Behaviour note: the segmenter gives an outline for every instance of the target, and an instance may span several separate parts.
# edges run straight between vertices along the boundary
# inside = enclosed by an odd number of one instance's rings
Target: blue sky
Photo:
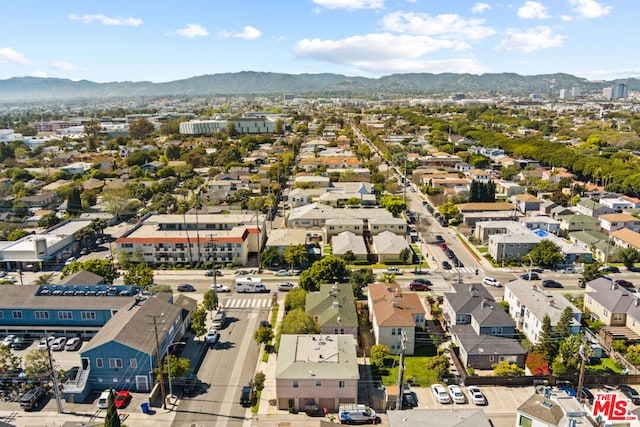
[[[482,73],[513,72],[525,75],[564,72],[595,80],[640,76],[640,58],[632,40],[640,39],[640,2],[636,0],[550,0],[510,2],[451,0],[92,0],[23,0],[2,2],[0,34],[0,79],[21,76],[55,77],[96,81],[142,81],[165,82],[199,75],[229,72],[256,71],[299,74],[328,72],[353,76],[376,77],[397,73],[431,72]]]

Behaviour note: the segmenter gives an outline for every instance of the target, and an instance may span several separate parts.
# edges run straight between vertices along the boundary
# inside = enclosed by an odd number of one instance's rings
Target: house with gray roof
[[[447,409],[421,409],[415,408],[409,411],[405,410],[400,410],[386,411],[389,427],[465,427],[469,426],[480,427],[493,427],[492,423],[482,409],[462,409],[456,408],[455,410]]]
[[[534,394],[517,408],[515,426],[522,426],[549,427],[567,427],[579,425],[591,425],[592,423],[588,417],[589,413],[585,405],[580,403],[575,397],[553,393],[548,398],[538,394]]]
[[[561,294],[549,292],[525,280],[517,279],[507,283],[505,287],[504,299],[509,305],[509,315],[515,320],[517,328],[534,344],[538,344],[545,314],[550,317],[552,327],[556,326],[565,308],[570,307],[572,314],[571,333],[575,334],[579,333],[582,316],[582,312]]]
[[[379,208],[336,208],[316,202],[310,204],[298,207],[291,210],[287,219],[287,226],[291,228],[319,228],[324,226],[327,220],[332,219],[359,219],[363,220],[366,227],[368,220],[375,218],[391,218],[392,214],[385,209]]]
[[[410,248],[406,238],[399,236],[392,232],[388,231],[384,231],[379,234],[372,237],[371,251],[377,255],[379,263],[396,262],[402,262],[400,256],[400,252],[406,248]]]
[[[154,370],[165,355],[170,344],[184,336],[190,324],[191,313],[196,307],[196,301],[183,295],[174,298],[172,294],[167,293],[150,296],[139,296],[132,302],[118,310],[112,318],[100,330],[83,349],[81,353],[81,367],[75,381],[65,386],[65,396],[66,400],[83,401],[92,390],[103,390],[108,388],[121,389],[140,392],[149,392],[154,382]],[[155,342],[159,343],[159,355]]]
[[[340,257],[344,256],[346,252],[350,251],[355,255],[357,260],[366,260],[368,256],[368,252],[363,238],[361,235],[357,235],[349,231],[345,231],[332,238],[332,251],[333,255]]]
[[[523,230],[517,233],[501,234],[496,234],[489,236],[488,248],[488,252],[493,258],[497,262],[513,259],[519,259],[528,254],[541,240],[539,236],[523,227]]]
[[[303,410],[306,405],[315,404],[332,412],[337,410],[341,403],[356,403],[358,398],[358,382],[360,377],[354,340],[351,335],[288,335],[284,334],[281,338],[275,374],[276,388],[276,400],[278,409],[286,410],[291,406],[294,411]]]
[[[60,285],[73,285],[92,286],[96,286],[105,285],[103,277],[93,273],[85,270],[81,270],[67,277],[60,282]]]
[[[321,334],[332,334],[341,335],[348,334],[352,335],[354,339],[358,339],[358,321],[352,285],[349,283],[338,283],[336,284],[322,284],[319,291],[307,293],[306,300],[305,311],[318,323]]]
[[[466,285],[462,284],[452,284],[452,292],[445,293],[442,308],[446,327],[450,331],[453,341],[459,348],[460,359],[466,367],[471,367],[475,369],[492,369],[494,364],[505,361],[524,367],[526,352],[514,338],[516,331],[515,323],[511,318],[499,305],[483,285],[479,284]]]
[[[615,213],[616,211],[609,207],[598,202],[594,199],[585,198],[580,200],[573,208],[576,213],[597,218],[602,215]]]

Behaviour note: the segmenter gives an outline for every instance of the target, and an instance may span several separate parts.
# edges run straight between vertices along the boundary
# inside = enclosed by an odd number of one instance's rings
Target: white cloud
[[[22,53],[16,51],[10,47],[0,48],[0,61],[5,62],[10,62],[15,63],[21,65],[30,65],[32,62],[25,57]]]
[[[344,9],[348,10],[369,9],[380,9],[384,8],[384,0],[313,0],[313,3],[324,7],[328,9]]]
[[[31,77],[46,78],[49,76],[43,71],[41,70],[37,70],[35,71],[34,71],[29,74]]]
[[[220,33],[220,37],[225,38],[239,38],[247,40],[251,40],[259,38],[262,34],[260,30],[254,27],[250,26],[245,26],[242,32],[234,33],[222,30]]]
[[[545,19],[549,18],[547,11],[547,7],[541,3],[534,1],[526,1],[524,5],[517,10],[517,16],[523,19]]]
[[[472,13],[482,13],[490,9],[491,9],[491,5],[490,5],[486,3],[479,2],[474,5],[471,10]]]
[[[573,6],[573,10],[578,13],[581,17],[586,18],[595,18],[606,15],[613,9],[611,6],[605,6],[601,3],[594,0],[569,0],[569,4]]]
[[[77,68],[74,64],[63,61],[54,61],[51,65],[51,67],[57,70],[64,71],[72,71],[77,69]]]
[[[130,17],[125,18],[123,17],[109,17],[105,15],[101,14],[89,14],[81,15],[71,14],[67,17],[71,20],[79,21],[83,23],[88,24],[92,23],[95,21],[99,22],[103,25],[108,26],[127,26],[136,27],[142,24],[143,21],[141,19]]]
[[[565,37],[557,34],[553,34],[553,30],[547,26],[540,26],[524,31],[520,31],[511,29],[507,31],[508,38],[502,40],[495,48],[496,51],[520,51],[525,53],[529,53],[537,50],[562,46]]]
[[[202,37],[210,35],[209,34],[206,28],[202,27],[201,25],[197,24],[190,23],[184,28],[176,30],[176,34],[183,37],[189,38]]]
[[[628,69],[610,70],[599,70],[577,71],[572,71],[571,74],[584,77],[589,79],[598,80],[606,79],[606,80],[622,78],[635,77],[640,77],[640,68],[626,68]]]
[[[433,16],[421,13],[414,13],[394,12],[385,16],[382,21],[385,30],[416,35],[437,36],[441,36],[448,37],[459,40],[478,40],[495,34],[495,30],[490,27],[482,25],[486,22],[482,19],[465,19],[455,14],[444,14]]]
[[[567,15],[562,15],[561,18],[562,21],[565,22],[569,22],[573,20],[573,18],[571,16]]]

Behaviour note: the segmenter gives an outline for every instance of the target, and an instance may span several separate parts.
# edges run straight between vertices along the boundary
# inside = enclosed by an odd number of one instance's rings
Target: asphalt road
[[[240,389],[253,377],[258,360],[260,347],[253,341],[253,333],[261,320],[267,320],[268,309],[255,308],[251,309],[227,309],[227,320],[226,327],[220,331],[221,337],[215,348],[209,349],[198,372],[198,379],[209,385],[208,389],[189,397],[182,397],[172,426],[186,426],[195,425],[224,427],[229,426],[242,426],[250,416],[250,410],[239,405]],[[269,298],[269,295],[257,295],[243,294],[241,298]],[[237,298],[238,294],[234,294],[228,298]]]

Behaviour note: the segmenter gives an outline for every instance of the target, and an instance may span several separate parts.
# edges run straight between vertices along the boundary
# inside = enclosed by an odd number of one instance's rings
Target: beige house
[[[348,231],[345,231],[332,238],[332,254],[339,257],[343,256],[350,250],[355,256],[357,260],[367,260],[368,252],[363,237]]]
[[[388,231],[400,236],[406,236],[407,230],[407,224],[405,220],[401,218],[397,218],[372,218],[368,223],[369,232],[372,236],[382,233],[380,232]]]
[[[346,231],[350,232],[357,235],[362,236],[364,228],[364,222],[362,219],[354,218],[332,218],[326,220],[323,228],[324,240],[326,242],[330,242],[333,237]]]
[[[614,244],[620,247],[632,247],[640,251],[640,233],[634,231],[629,229],[624,228],[620,230],[612,232],[610,235]]]
[[[359,371],[355,344],[352,335],[326,335],[282,335],[279,350],[275,374],[277,405],[279,410],[286,410],[290,408],[296,411],[303,410],[306,405],[315,404],[332,412],[337,410],[341,403],[356,403],[358,396]]]
[[[636,232],[640,232],[640,220],[632,215],[624,213],[617,213],[613,214],[604,214],[599,217],[601,225],[601,227],[609,233],[625,228]]]
[[[402,335],[403,331],[407,336],[405,355],[414,355],[415,347],[415,328],[424,328],[426,311],[417,294],[412,292],[403,292],[398,284],[389,285],[383,284],[369,284],[368,289],[368,305],[372,327],[376,340],[376,344],[382,344],[388,346],[392,354],[400,354]]]
[[[400,253],[406,248],[410,248],[405,237],[399,236],[389,231],[384,231],[372,237],[372,242],[371,249],[373,253],[377,254],[378,258],[378,262],[382,263],[391,262],[401,262]],[[407,261],[411,263],[411,258]]]

